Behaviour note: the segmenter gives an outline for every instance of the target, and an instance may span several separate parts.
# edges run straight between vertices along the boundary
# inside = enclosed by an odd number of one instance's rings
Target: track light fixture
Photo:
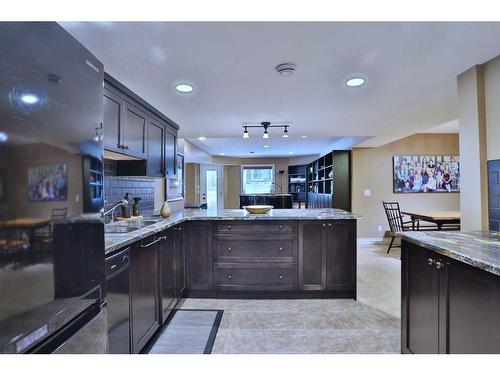
[[[243,125],[243,138],[247,139],[250,138],[248,131],[248,128],[263,128],[264,132],[262,136],[263,139],[269,139],[270,135],[268,131],[269,128],[284,128],[284,131],[282,136],[283,138],[287,138],[289,137],[288,130],[289,125],[273,125],[272,126],[270,122],[261,122],[260,125]]]

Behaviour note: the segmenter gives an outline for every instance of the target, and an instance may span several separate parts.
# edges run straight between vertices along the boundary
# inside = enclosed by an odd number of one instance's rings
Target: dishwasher
[[[130,286],[129,263],[129,254],[130,248],[127,248],[106,258],[106,289],[108,312],[108,331],[109,353],[116,354],[124,354],[131,353],[130,326]]]

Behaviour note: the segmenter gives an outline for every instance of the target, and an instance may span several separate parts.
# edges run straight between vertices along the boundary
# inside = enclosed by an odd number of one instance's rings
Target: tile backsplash
[[[116,161],[107,159],[104,159],[104,196],[106,200],[105,210],[111,208],[113,204],[124,197],[127,192],[130,193],[130,210],[134,202],[132,198],[136,197],[140,197],[141,215],[150,215],[154,213],[155,193],[155,180],[147,177],[123,176],[116,176]],[[115,213],[116,217],[120,215],[120,209],[117,209]]]
[[[500,231],[500,160],[493,160],[488,162],[488,194],[489,216],[489,230]]]

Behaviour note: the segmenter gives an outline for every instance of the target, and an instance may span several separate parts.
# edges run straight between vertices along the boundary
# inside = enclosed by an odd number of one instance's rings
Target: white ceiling
[[[204,136],[209,139],[199,146],[216,155],[222,151],[228,156],[239,156],[253,149],[257,155],[269,155],[272,149],[281,154],[292,152],[296,155],[317,154],[319,147],[331,147],[340,137],[351,136],[373,137],[363,142],[362,146],[378,146],[411,134],[418,133],[457,118],[456,100],[456,76],[473,65],[482,63],[500,54],[500,23],[356,23],[226,22],[88,23],[60,23],[104,63],[105,70],[180,125],[180,135],[188,139]],[[264,150],[261,137],[254,137],[242,144],[242,122],[290,121],[288,145],[278,136],[271,139],[269,148]],[[298,71],[292,78],[282,78],[273,69],[281,62],[295,62]],[[347,88],[344,84],[347,77],[358,74],[367,77],[367,84],[360,88]],[[173,88],[177,82],[192,82],[196,91],[187,95],[177,94]]]

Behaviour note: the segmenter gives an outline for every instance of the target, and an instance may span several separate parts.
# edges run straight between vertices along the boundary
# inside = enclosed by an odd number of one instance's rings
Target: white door
[[[223,202],[224,198],[223,193],[223,170],[221,165],[201,165],[200,170],[200,203],[206,203],[208,209],[217,210],[215,209],[223,210]]]

